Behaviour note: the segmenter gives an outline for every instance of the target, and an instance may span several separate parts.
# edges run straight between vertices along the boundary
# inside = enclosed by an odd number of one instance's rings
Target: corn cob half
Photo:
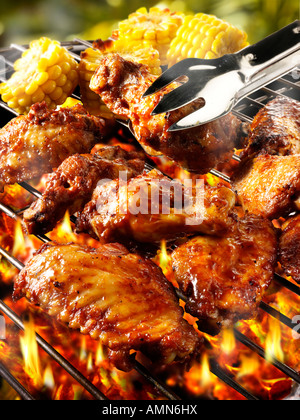
[[[148,66],[150,71],[153,75],[157,75],[161,74],[161,64],[158,51],[152,47],[144,48],[138,45],[132,45],[123,40],[111,40],[104,41],[98,40],[93,43],[93,48],[89,48],[81,53],[81,59],[79,65],[79,79],[81,99],[85,109],[91,114],[106,117],[112,117],[112,114],[96,93],[91,90],[89,86],[91,78],[105,55],[112,53],[118,53],[124,58]]]
[[[212,15],[198,13],[198,14],[186,16],[181,26],[178,30],[176,36],[172,41],[169,49],[167,53],[167,57],[168,65],[171,66],[185,58],[196,58],[209,59],[218,58],[226,54],[236,52],[242,49],[248,45],[246,33],[230,24]]]
[[[120,22],[117,29],[113,34],[114,37],[126,41],[129,46],[142,46],[145,48],[153,47],[160,52],[159,53],[162,66],[167,64],[166,55],[172,40],[176,35],[178,28],[183,24],[184,14],[179,12],[172,12],[167,8],[151,7],[148,12],[146,8],[142,7],[135,12],[129,15],[128,18]]]
[[[58,105],[63,104],[72,93],[78,84],[78,64],[66,49],[58,42],[42,36],[39,40],[32,41],[29,47],[14,64],[14,72],[9,80],[0,85],[0,92],[3,101],[7,103],[9,107],[21,114],[26,114],[34,103],[45,101],[50,109],[54,109]]]

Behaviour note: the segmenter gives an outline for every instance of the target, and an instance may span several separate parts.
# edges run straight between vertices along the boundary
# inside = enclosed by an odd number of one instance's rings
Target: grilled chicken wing
[[[132,361],[129,350],[140,350],[153,361],[168,364],[174,361],[188,362],[200,351],[202,340],[192,326],[183,319],[183,310],[179,305],[174,289],[166,279],[157,265],[135,254],[131,254],[122,246],[117,244],[105,245],[95,249],[74,244],[64,244],[50,243],[43,246],[31,259],[20,273],[15,283],[14,294],[15,299],[25,296],[34,304],[38,305],[60,321],[68,323],[70,328],[77,329],[93,338],[101,340],[102,344],[110,349],[112,359],[118,368],[129,371],[132,367]]]
[[[112,54],[105,57],[101,62],[90,83],[91,89],[100,95],[102,99],[111,111],[130,121],[135,136],[149,154],[155,154],[160,153],[175,161],[191,171],[204,174],[221,162],[226,161],[233,153],[233,149],[240,146],[243,141],[243,124],[231,114],[211,123],[187,130],[182,130],[178,132],[167,132],[168,128],[175,122],[195,109],[204,105],[202,100],[197,101],[183,108],[169,113],[152,116],[151,113],[162,97],[163,93],[158,93],[146,98],[142,97],[147,88],[153,83],[156,77],[150,74],[147,66],[127,61],[116,54]],[[168,91],[168,87],[164,92]]]
[[[99,181],[105,178],[112,180],[119,177],[120,172],[126,173],[128,178],[135,176],[143,172],[145,162],[143,154],[139,152],[128,152],[117,146],[107,146],[100,150],[94,154],[86,154],[82,155],[78,154],[68,157],[48,179],[45,190],[41,198],[36,201],[24,212],[23,219],[24,226],[28,234],[43,233],[51,231],[62,218],[68,210],[71,215],[83,209],[85,204],[91,199],[93,192]]]
[[[81,105],[77,105],[71,108],[64,108],[53,111],[48,110],[47,105],[43,102],[32,106],[28,115],[16,117],[0,130],[0,190],[7,184],[12,184],[26,180],[48,173],[61,164],[65,158],[76,153],[88,153],[96,143],[103,141],[111,131],[113,123],[100,118],[89,116]]]
[[[272,219],[286,216],[291,211],[297,208],[295,201],[298,199],[300,191],[300,155],[282,156],[259,155],[259,156],[249,161],[245,164],[241,164],[232,178],[233,182],[233,187],[236,191],[243,205],[244,209],[254,214],[263,216]]]
[[[184,234],[195,233],[223,234],[234,222],[233,210],[236,203],[236,196],[230,188],[220,185],[213,187],[206,185],[194,186],[193,190],[185,192],[192,194],[188,200],[181,182],[169,179],[154,169],[151,173],[141,175],[121,184],[119,179],[99,186],[95,189],[91,200],[79,215],[76,226],[78,232],[87,232],[99,239],[109,242],[117,240],[122,242],[131,239],[141,242],[159,242],[163,239],[172,240]]]
[[[290,275],[296,282],[300,284],[300,214],[287,220],[283,226],[283,231],[280,237],[279,244],[279,257],[281,265],[286,274]]]
[[[229,327],[238,320],[255,317],[260,302],[273,277],[277,255],[277,238],[271,222],[266,219],[251,215],[239,220],[230,233],[221,238],[202,236],[196,237],[177,248],[172,254],[172,262],[175,276],[181,290],[187,297],[186,311],[199,318],[199,323],[207,332],[217,332],[221,326]]]
[[[244,149],[240,156],[242,160],[255,157],[261,154],[275,155],[279,155],[283,156],[288,155],[300,154],[300,102],[283,96],[279,96],[271,101],[257,113],[250,128],[249,142],[248,146]]]

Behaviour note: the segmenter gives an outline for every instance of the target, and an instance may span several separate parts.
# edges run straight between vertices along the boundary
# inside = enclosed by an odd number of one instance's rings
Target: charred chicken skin
[[[219,163],[227,160],[233,153],[233,148],[241,146],[244,140],[242,133],[244,126],[236,117],[231,114],[211,123],[187,130],[182,130],[178,132],[167,132],[168,128],[175,122],[203,104],[201,100],[193,103],[178,110],[165,114],[151,115],[152,111],[162,97],[170,88],[146,98],[143,98],[143,94],[156,78],[150,74],[147,66],[131,62],[124,59],[117,54],[110,54],[103,59],[91,80],[90,86],[92,90],[98,94],[112,112],[123,118],[130,120],[132,129],[136,138],[149,154],[163,154],[187,169],[201,174],[205,174]]]
[[[187,297],[186,311],[200,319],[198,325],[206,331],[212,333],[218,332],[221,326],[228,327],[238,320],[251,318],[255,317],[259,305],[265,292],[269,286],[272,280],[277,259],[277,238],[270,220],[251,215],[239,220],[230,233],[220,238],[205,236],[195,237],[177,248],[172,254],[172,261],[174,273],[180,289]]]
[[[128,152],[117,146],[108,146],[101,149],[96,154],[76,154],[67,158],[49,178],[46,184],[45,190],[41,198],[36,201],[24,212],[23,219],[24,226],[28,234],[45,233],[51,231],[64,216],[68,209],[70,216],[71,215],[83,209],[85,204],[90,200],[98,182],[103,179],[113,179],[118,178],[121,172],[126,173],[127,177],[130,178],[143,172],[144,168],[144,157],[142,153],[138,152]]]
[[[300,215],[291,218],[286,221],[283,226],[283,231],[280,237],[279,242],[279,259],[282,267],[285,273],[291,276],[293,280],[300,284]]]
[[[151,173],[146,173],[121,184],[119,179],[110,182],[96,187],[91,200],[85,207],[78,217],[76,227],[78,232],[87,232],[96,238],[106,242],[118,241],[123,242],[129,239],[146,243],[160,242],[162,239],[173,240],[180,236],[193,233],[203,233],[220,235],[227,231],[235,221],[234,216],[234,207],[236,203],[236,195],[231,189],[221,184],[215,187],[204,185],[203,201],[198,200],[194,187],[189,205],[183,206],[184,191],[180,182],[176,183],[154,169]]]
[[[67,323],[70,327],[101,341],[110,351],[110,357],[118,368],[128,371],[133,368],[129,350],[133,349],[141,352],[157,363],[169,364],[175,361],[187,363],[197,355],[201,348],[202,340],[194,328],[183,319],[183,310],[179,305],[173,286],[167,281],[159,267],[149,260],[144,259],[138,255],[129,253],[126,248],[118,244],[103,245],[96,249],[75,244],[66,244],[48,243],[41,248],[29,261],[16,279],[14,291],[14,299],[25,297],[32,303],[38,305],[59,321]]]
[[[245,164],[241,164],[232,178],[233,182],[233,187],[237,193],[242,204],[245,210],[249,211],[250,213],[273,219],[286,216],[292,211],[297,209],[296,200],[298,199],[300,191],[300,155],[282,156],[261,155],[249,161]]]
[[[0,190],[3,190],[5,184],[12,184],[34,178],[50,172],[61,164],[67,157],[76,153],[89,153],[95,144],[101,142],[112,130],[113,122],[89,115],[80,104],[70,108],[63,108],[53,111],[49,110],[45,102],[33,105],[28,115],[16,117],[0,130]]]
[[[283,96],[279,96],[271,101],[257,113],[250,128],[249,142],[247,146],[243,151],[240,156],[242,160],[255,157],[261,154],[276,155],[284,156],[289,155],[300,154],[300,102]]]

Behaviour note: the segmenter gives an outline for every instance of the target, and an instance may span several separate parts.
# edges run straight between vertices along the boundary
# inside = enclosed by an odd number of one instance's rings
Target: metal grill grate
[[[251,122],[256,113],[269,101],[279,95],[285,95],[298,100],[300,99],[300,73],[299,69],[245,98],[233,111],[241,120]],[[36,333],[37,343],[84,388],[97,400],[107,400],[106,396],[46,341]],[[12,47],[0,50],[0,81],[5,81],[12,75],[14,62],[28,46],[10,45]],[[258,400],[256,396],[249,392],[227,374],[218,364],[216,360],[210,360],[210,369],[212,373],[248,400]],[[166,398],[170,400],[180,400],[181,398],[172,391],[159,379],[150,374],[140,363],[135,361],[135,370],[157,389]],[[22,399],[35,399],[28,392],[0,362],[0,374],[19,394]],[[266,355],[264,350],[235,328],[234,333],[237,340],[266,360]],[[292,320],[262,301],[260,308],[271,316],[277,319],[282,323],[292,329],[295,325]],[[91,45],[90,43],[76,38],[74,41],[62,43],[78,61],[80,52]],[[296,384],[300,385],[300,375],[293,369],[278,360],[273,359],[271,363],[278,369],[293,380]],[[24,329],[22,321],[16,313],[0,299],[0,311],[13,321],[20,330]],[[276,274],[273,280],[285,288],[300,296],[300,287]],[[1,115],[2,125],[11,119],[16,113],[0,100]],[[23,269],[23,264],[0,246],[0,254],[19,270]],[[25,209],[14,211],[0,202],[0,210],[16,221]],[[34,188],[29,184],[24,182],[19,184],[26,190],[38,198],[42,195]],[[213,169],[212,173],[229,182],[229,177]],[[50,240],[46,235],[36,235],[41,241],[46,242]],[[79,95],[75,93],[73,97],[79,99]],[[238,161],[239,157],[235,154],[234,158]],[[185,298],[179,294],[179,298]]]

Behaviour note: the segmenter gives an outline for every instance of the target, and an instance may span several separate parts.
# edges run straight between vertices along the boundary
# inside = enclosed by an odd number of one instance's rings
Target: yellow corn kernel
[[[62,96],[63,92],[62,88],[60,87],[56,87],[54,91],[49,95],[52,100],[55,101],[56,101]]]
[[[47,58],[45,57],[41,57],[41,58],[37,64],[37,69],[39,72],[43,72],[46,71],[49,66],[49,62]],[[21,70],[20,66],[15,64],[15,70]]]
[[[62,89],[64,92],[65,93],[68,95],[68,93],[72,88],[72,82],[73,81],[69,80],[62,86]]]
[[[32,102],[35,103],[41,102],[45,99],[45,95],[40,86],[31,98]],[[20,98],[19,103],[22,107],[23,106],[21,102],[20,104],[21,99]],[[29,106],[29,105],[30,104],[26,105]]]
[[[7,103],[13,98],[12,94],[9,92],[5,92],[7,93],[2,94],[2,100]]]
[[[66,61],[67,62],[62,62],[61,65],[61,69],[64,74],[68,74],[71,71],[72,67],[70,63]]]
[[[67,97],[71,95],[78,84],[79,80],[78,71],[78,64],[68,51],[57,41],[44,37],[31,42],[28,49],[22,55],[14,64],[14,72],[9,80],[0,85],[0,92],[3,101],[18,112],[24,114],[28,113],[31,105],[37,102],[45,101],[52,110],[65,101]]]
[[[64,74],[62,74],[56,81],[56,85],[60,87],[65,85],[67,81],[67,76]]]
[[[33,95],[36,91],[38,88],[38,83],[35,81],[33,81],[26,87],[25,92],[28,95]]]
[[[49,77],[48,73],[45,71],[40,73],[36,76],[35,81],[38,85],[42,85],[42,84],[46,83]]]
[[[31,96],[27,95],[25,95],[21,97],[18,101],[19,106],[24,107],[26,107],[30,105],[31,101]]]
[[[88,112],[94,115],[113,115],[104,104],[100,97],[89,88],[89,84],[92,77],[104,56],[111,53],[116,52],[126,59],[148,66],[150,72],[154,75],[160,75],[162,71],[158,51],[151,46],[145,44],[146,41],[136,41],[129,43],[125,40],[117,39],[118,40],[100,41],[94,43],[94,48],[87,48],[81,55],[81,59],[79,65],[79,79],[81,99]]]
[[[10,100],[7,102],[7,103],[10,108],[14,108],[18,107],[18,101],[14,98]]]
[[[217,58],[227,54],[236,52],[242,49],[248,45],[246,33],[230,24],[211,15],[200,13],[194,15],[190,15],[185,17],[181,26],[178,30],[176,35],[171,42],[167,55],[168,67],[183,59],[192,57],[206,59]]]
[[[48,69],[49,79],[56,80],[62,73],[62,66],[56,65],[49,67]]]
[[[134,13],[130,14],[127,19],[120,22],[117,30],[112,35],[122,41],[126,41],[128,46],[133,45],[139,40],[140,45],[145,41],[159,52],[159,56],[162,65],[167,65],[166,52],[168,51],[171,41],[175,36],[178,29],[183,24],[184,14],[179,12],[172,12],[166,8],[153,7],[148,10],[144,7],[139,9]]]
[[[56,84],[54,80],[48,80],[42,87],[43,90],[46,95],[48,95],[54,91],[56,87]]]

